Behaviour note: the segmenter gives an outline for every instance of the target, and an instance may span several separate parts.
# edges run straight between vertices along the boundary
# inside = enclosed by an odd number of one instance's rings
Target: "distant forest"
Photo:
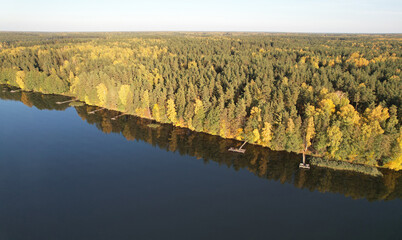
[[[88,103],[197,131],[245,141],[278,150],[297,152],[305,151],[309,154],[374,166],[383,166],[394,169],[402,169],[402,133],[401,129],[402,111],[402,35],[265,34],[261,33],[18,33],[0,32],[0,82],[31,91],[72,96]]]

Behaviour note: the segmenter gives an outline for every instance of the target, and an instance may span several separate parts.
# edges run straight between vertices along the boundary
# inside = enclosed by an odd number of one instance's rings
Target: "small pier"
[[[238,148],[231,147],[227,150],[229,151],[241,153],[245,153],[246,149],[241,148],[248,142],[246,141]]]
[[[310,169],[310,164],[305,163],[305,151],[303,151],[303,159],[301,163],[299,164],[299,168],[306,169]]]
[[[299,168],[306,169],[310,169],[310,165],[308,164],[300,163],[299,166]]]
[[[127,113],[123,113],[119,115],[112,118],[110,119],[112,120],[116,120],[120,117],[125,115],[129,115]]]
[[[90,112],[87,113],[91,114],[95,114],[93,113],[106,109],[104,108],[100,108],[95,110],[94,110]]]
[[[72,102],[77,101],[76,99],[70,99],[72,100],[69,100],[61,102],[56,102],[56,104],[60,104],[58,105]]]

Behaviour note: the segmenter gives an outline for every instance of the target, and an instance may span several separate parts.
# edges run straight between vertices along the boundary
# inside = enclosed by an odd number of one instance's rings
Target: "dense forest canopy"
[[[370,165],[382,165],[396,169],[402,168],[402,135],[400,125],[402,118],[402,35],[275,34],[255,33],[14,33],[2,32],[0,36],[0,82],[28,90],[73,96],[90,104],[109,108],[166,123],[227,138],[243,140],[278,150],[300,152],[306,149],[311,154]]]

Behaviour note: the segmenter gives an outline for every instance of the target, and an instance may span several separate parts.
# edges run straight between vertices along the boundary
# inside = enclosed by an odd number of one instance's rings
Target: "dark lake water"
[[[54,103],[69,98],[35,93],[11,93],[4,85],[0,87],[0,240],[41,239],[83,239],[87,240],[122,239],[402,239],[402,172],[383,171],[384,177],[374,177],[355,173],[318,168],[307,170],[298,169],[300,155],[274,151],[246,144],[246,154],[231,153],[226,150],[241,143],[166,125],[150,125],[150,121],[130,116],[124,116],[115,121],[110,120],[117,112],[105,110],[90,114],[97,107],[87,106],[71,107],[68,103],[59,105]]]

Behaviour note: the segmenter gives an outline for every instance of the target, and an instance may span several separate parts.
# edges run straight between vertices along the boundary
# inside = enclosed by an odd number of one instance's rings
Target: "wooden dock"
[[[299,166],[299,168],[306,169],[310,169],[310,164],[300,163]]]
[[[95,114],[93,113],[106,109],[104,108],[101,108],[94,110],[88,113],[91,114]]]
[[[246,141],[238,148],[231,147],[227,150],[229,151],[241,153],[245,153],[246,149],[242,149],[242,147],[248,142]]]
[[[116,120],[120,117],[125,115],[129,115],[126,113],[122,113],[124,114],[121,114],[115,117],[111,118],[111,120]]]
[[[60,104],[58,105],[71,102],[78,101],[75,99],[71,99],[73,100],[69,100],[61,102],[56,102],[56,104]]]
[[[305,163],[305,151],[303,151],[303,157],[302,161],[299,165],[299,168],[306,169],[310,169],[310,164]]]

